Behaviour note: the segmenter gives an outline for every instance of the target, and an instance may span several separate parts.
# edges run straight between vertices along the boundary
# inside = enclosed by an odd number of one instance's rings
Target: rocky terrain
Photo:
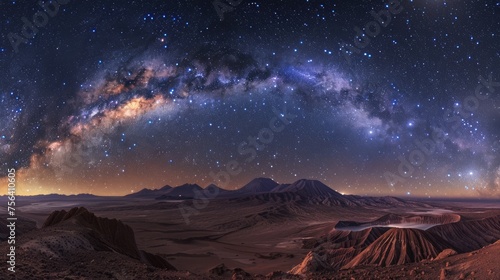
[[[19,198],[19,216],[16,245],[16,272],[4,279],[500,279],[500,273],[496,266],[500,250],[500,209],[490,206],[481,209],[481,202],[469,207],[446,206],[446,202],[412,201],[391,197],[366,197],[343,195],[316,180],[299,180],[290,184],[278,184],[269,179],[257,178],[238,191],[220,190],[215,184],[209,187],[212,197],[204,199],[197,198],[205,189],[193,184],[187,184],[177,187],[166,186],[159,189],[146,189],[128,196],[107,198],[83,195],[75,196],[50,196]],[[6,232],[4,227],[0,233],[0,249],[7,251]],[[180,209],[181,207],[193,207],[188,224]]]
[[[371,266],[384,267],[429,261],[436,259],[443,259],[450,255],[478,250],[495,242],[500,239],[500,215],[488,218],[455,222],[447,217],[433,219],[422,217],[418,221],[435,221],[450,222],[445,224],[435,226],[427,230],[407,228],[372,227],[359,231],[352,231],[335,229],[327,235],[317,239],[307,240],[302,247],[312,249],[300,264],[293,268],[290,273],[303,275],[323,271],[335,271],[356,268],[362,266]],[[392,215],[379,218],[378,222],[391,218],[393,224],[396,217]],[[339,222],[344,225],[353,223]],[[416,216],[411,216],[413,221]]]

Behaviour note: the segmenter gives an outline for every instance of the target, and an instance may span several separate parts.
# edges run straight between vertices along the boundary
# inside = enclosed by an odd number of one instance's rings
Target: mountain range
[[[423,203],[409,201],[394,197],[367,197],[352,195],[344,195],[334,190],[328,186],[317,180],[300,179],[290,184],[280,184],[269,178],[255,178],[240,188],[235,190],[226,190],[212,184],[204,188],[196,184],[186,184],[175,187],[166,186],[159,189],[143,189],[135,193],[125,196],[129,198],[167,200],[186,200],[200,198],[209,198],[253,200],[276,201],[298,201],[310,204],[318,204],[334,206],[366,206],[389,205],[395,206],[414,205],[427,206]]]
[[[414,201],[393,197],[370,197],[342,194],[319,181],[303,179],[287,184],[280,184],[268,178],[257,178],[236,190],[226,190],[212,184],[204,188],[196,184],[185,184],[175,187],[166,185],[158,189],[147,189],[122,197],[102,197],[84,194],[71,196],[53,195],[22,197],[20,215],[16,223],[16,244],[20,249],[16,254],[22,264],[27,265],[21,271],[19,279],[60,278],[87,279],[361,279],[499,279],[500,270],[496,270],[500,235],[500,210],[465,206],[453,207],[422,200]],[[4,215],[0,224],[0,249],[6,250],[9,233]],[[189,222],[186,221],[182,206],[190,210]]]

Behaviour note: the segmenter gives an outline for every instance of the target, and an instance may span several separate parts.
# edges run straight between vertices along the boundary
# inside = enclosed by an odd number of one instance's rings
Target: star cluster
[[[89,193],[105,195],[122,195],[142,189],[192,182],[205,186],[215,181],[213,174],[226,170],[229,162],[237,162],[241,170],[225,187],[233,190],[255,177],[269,177],[279,182],[290,182],[300,178],[319,179],[340,192],[352,194],[440,197],[493,196],[500,195],[500,118],[499,104],[500,78],[498,40],[500,3],[496,1],[469,1],[465,3],[438,1],[300,1],[245,1],[225,13],[222,21],[210,1],[167,2],[163,1],[140,1],[92,3],[88,1],[63,1],[33,37],[14,44],[9,34],[23,35],[23,23],[43,8],[34,3],[12,1],[2,3],[2,41],[0,47],[0,64],[5,73],[0,78],[0,102],[3,108],[0,123],[0,152],[4,177],[8,168],[16,168],[20,177],[19,194],[60,193]],[[372,14],[383,11],[391,17],[379,23],[378,35],[370,37],[369,44],[358,46],[373,30],[365,28],[377,20]],[[269,126],[280,126],[269,136]],[[400,12],[389,14],[396,4]]]

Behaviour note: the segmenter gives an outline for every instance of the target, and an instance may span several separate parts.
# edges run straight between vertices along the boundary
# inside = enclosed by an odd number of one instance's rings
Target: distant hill
[[[31,200],[39,202],[46,201],[61,200],[85,200],[102,199],[106,199],[107,197],[98,196],[90,194],[78,194],[74,195],[54,194],[44,194],[42,195],[16,195],[17,200],[18,199],[22,199],[24,201],[31,201]],[[0,196],[0,202],[7,201],[8,196],[3,195],[5,196]]]
[[[291,185],[292,184],[280,184],[278,185],[270,191],[273,192],[280,192],[284,189]]]
[[[203,191],[203,188],[196,184],[185,184],[180,186],[172,188],[169,190],[164,194],[156,198],[156,199],[160,200],[165,199],[191,199],[195,198],[196,191],[200,191],[199,192]]]
[[[122,196],[126,198],[139,199],[177,200],[182,199],[195,199],[196,192],[202,192],[201,196],[211,199],[215,198],[226,199],[261,200],[273,202],[295,201],[310,204],[320,204],[328,206],[342,206],[346,207],[361,206],[384,207],[390,208],[412,206],[417,207],[428,207],[429,205],[423,202],[407,201],[409,200],[393,197],[368,197],[353,195],[343,195],[337,192],[328,186],[317,180],[300,179],[290,184],[286,183],[280,184],[269,178],[258,177],[252,180],[239,189],[233,190],[227,190],[211,184],[204,189],[196,184],[185,184],[175,187],[166,185],[159,189],[153,189],[145,188],[137,192]],[[69,195],[51,194],[49,195],[25,196],[19,196],[26,200],[46,201],[63,199],[66,200],[73,200],[109,199],[109,196],[97,196],[89,194]],[[0,196],[0,202],[7,201],[7,196]]]
[[[209,184],[204,190],[208,195],[206,196],[211,196],[212,194],[217,193],[217,197],[219,195],[224,195],[229,194],[235,192],[221,188],[214,184]]]
[[[278,187],[278,183],[277,183],[271,179],[267,178],[255,178],[238,190],[237,191],[238,194],[251,194],[264,193],[271,192],[277,185]]]
[[[135,193],[130,194],[125,196],[127,197],[134,198],[155,198],[165,194],[173,188],[169,185],[165,185],[165,186],[159,189],[151,189],[145,188]]]
[[[342,195],[319,181],[315,180],[311,180],[301,179],[289,185],[284,185],[278,189],[274,189],[273,192],[293,192],[303,196],[310,197],[315,197],[319,196],[324,197],[332,197],[341,198]]]

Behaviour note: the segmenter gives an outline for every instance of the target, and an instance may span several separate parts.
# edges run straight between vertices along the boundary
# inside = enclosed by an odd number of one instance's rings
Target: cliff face
[[[112,250],[136,259],[140,259],[140,254],[135,241],[134,233],[131,227],[118,220],[98,217],[81,206],[80,208],[74,208],[67,212],[63,210],[52,212],[45,222],[42,228],[59,225],[66,223],[82,226],[90,230],[89,233],[90,237],[97,239],[98,242],[92,242],[97,250]]]
[[[436,236],[443,238],[449,242],[454,250],[460,253],[476,250],[493,243],[500,239],[500,216],[496,216],[479,220],[464,221],[460,222],[441,225],[428,229],[428,232]]]
[[[427,259],[435,258],[440,252],[449,246],[445,240],[436,237],[422,230],[397,228],[393,228],[386,232],[342,268],[351,268],[358,265],[374,264],[382,267],[392,265],[396,265],[417,262]]]
[[[356,227],[360,226],[369,227],[384,226],[392,224],[415,224],[440,225],[459,222],[461,219],[460,215],[456,214],[429,215],[409,215],[387,214],[373,221],[361,223],[353,221],[340,221],[336,224],[335,228],[340,229],[347,227]]]
[[[305,274],[320,271],[335,271],[341,268],[348,263],[368,246],[389,230],[388,228],[368,228],[360,231],[353,231],[333,230],[320,240],[318,240],[312,244],[307,244],[308,248],[312,245],[313,251],[309,252],[302,262],[290,270],[289,273],[296,274]]]
[[[454,254],[475,251],[500,240],[500,216],[492,217],[478,220],[462,221],[458,215],[447,214],[440,217],[423,217],[413,216],[407,217],[391,214],[382,217],[373,222],[361,224],[389,224],[400,222],[438,222],[447,224],[437,225],[427,230],[407,228],[390,228],[372,227],[357,231],[335,229],[321,238],[311,241],[306,244],[312,250],[302,262],[291,270],[290,273],[299,274],[305,274],[317,271],[336,271],[340,269],[347,269],[362,265],[375,265],[381,267],[413,263],[417,263],[423,260],[440,259]],[[338,226],[359,226],[353,222],[339,222]]]
[[[72,235],[78,233],[81,238],[85,239],[85,243],[90,245],[95,251],[112,251],[141,261],[151,266],[175,270],[175,268],[162,258],[158,256],[139,250],[136,243],[134,233],[131,227],[118,220],[98,217],[81,206],[80,208],[74,208],[68,211],[62,210],[51,213],[44,223],[42,229],[48,230],[53,229],[70,230]],[[58,236],[58,238],[66,238],[63,236]]]

